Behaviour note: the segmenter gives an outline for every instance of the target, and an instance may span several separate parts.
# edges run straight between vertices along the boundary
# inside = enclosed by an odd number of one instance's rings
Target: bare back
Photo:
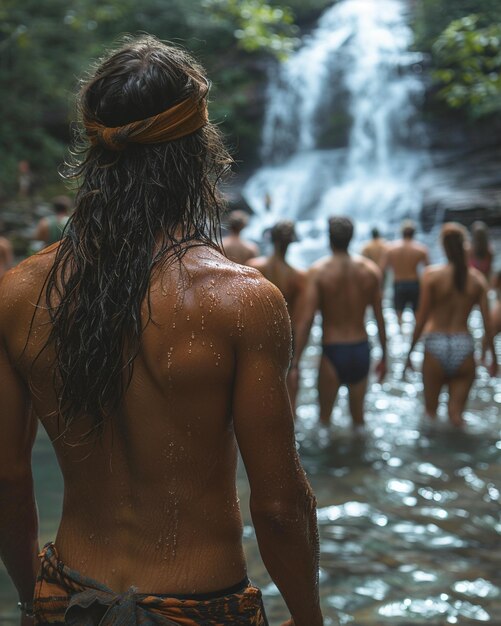
[[[345,254],[335,254],[329,258],[319,261],[313,268],[319,296],[319,308],[322,314],[323,324],[323,343],[359,341],[367,337],[365,326],[365,313],[368,305],[372,304],[380,288],[380,274],[376,265],[371,261],[362,257]]]
[[[224,251],[227,258],[234,262],[244,265],[251,259],[257,256],[259,252],[258,248],[254,243],[246,241],[238,235],[231,234],[224,238],[222,242]]]
[[[454,286],[454,269],[452,265],[447,265],[432,267],[427,270],[423,283],[423,304],[427,310],[427,321],[424,332],[444,332],[451,333],[468,331],[467,322],[472,309],[476,305],[480,304],[482,298],[485,294],[487,286],[484,278],[480,272],[472,268],[468,268],[465,291],[461,292]]]
[[[31,396],[35,416],[39,416],[53,443],[64,478],[65,492],[62,520],[56,540],[60,557],[66,564],[118,591],[133,584],[145,592],[191,593],[221,589],[241,580],[246,572],[241,543],[242,524],[235,484],[238,440],[255,499],[259,498],[268,474],[297,476],[304,483],[294,448],[292,419],[285,384],[290,348],[290,327],[282,296],[254,270],[235,265],[210,248],[200,247],[187,251],[181,267],[177,262],[151,276],[152,320],[144,331],[141,350],[135,361],[133,377],[122,408],[106,426],[101,439],[94,444],[79,444],[79,436],[93,426],[91,420],[84,418],[61,435],[54,417],[58,405],[51,386],[53,354],[36,357],[47,336],[47,316],[41,309],[18,369],[25,384],[32,370],[34,392]],[[13,361],[22,354],[37,297],[54,258],[54,246],[21,264],[7,276],[1,288],[12,305],[0,315],[3,328],[8,327],[7,350]],[[258,423],[262,414],[267,421],[282,420],[276,439],[268,432],[276,451],[266,468],[266,456],[257,457],[264,434]],[[278,381],[270,392],[270,380]],[[267,406],[261,406],[261,391]]]
[[[381,269],[383,269],[386,262],[386,254],[388,250],[388,245],[385,240],[380,238],[376,238],[368,242],[363,248],[361,252],[362,256],[363,256],[371,260]]]
[[[294,312],[294,306],[301,291],[304,286],[305,277],[305,273],[292,267],[283,259],[275,255],[268,257],[258,257],[249,261],[248,265],[260,271],[266,279],[273,283],[282,293],[287,303],[290,314]]]
[[[419,276],[418,272],[420,265],[428,265],[428,252],[426,247],[410,239],[403,239],[389,247],[386,257],[387,266],[391,268],[394,274],[394,281],[411,281],[418,280]]]

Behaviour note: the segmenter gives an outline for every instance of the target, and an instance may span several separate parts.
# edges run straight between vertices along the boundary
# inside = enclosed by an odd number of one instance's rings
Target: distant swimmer
[[[476,221],[472,224],[471,231],[471,235],[472,239],[469,251],[469,265],[479,270],[488,280],[492,270],[493,257],[494,256],[491,244],[489,240],[489,236],[487,227],[485,223],[481,221]]]
[[[5,235],[3,231],[3,225],[4,224],[0,223],[0,277],[9,269],[12,267],[14,260],[13,252],[13,248],[11,242]]]
[[[402,225],[402,239],[389,246],[386,256],[386,267],[393,271],[394,279],[394,306],[399,324],[401,324],[403,311],[408,305],[415,314],[419,303],[419,268],[429,264],[429,255],[427,247],[414,241],[415,225],[411,220],[405,220]]]
[[[65,195],[61,195],[56,197],[52,200],[53,214],[47,217],[43,217],[38,223],[36,230],[31,238],[37,241],[42,241],[47,247],[59,241],[62,237],[70,216],[69,215],[72,204],[71,199]]]
[[[229,260],[242,264],[246,264],[249,260],[258,256],[259,252],[259,248],[255,243],[244,240],[240,235],[241,231],[247,226],[249,219],[248,215],[243,211],[239,210],[235,210],[228,215],[227,224],[229,230],[229,234],[223,238],[222,242],[225,255]]]
[[[499,270],[493,275],[491,284],[496,296],[495,303],[490,312],[491,329],[493,337],[494,338],[501,333],[501,270]],[[484,335],[482,355],[482,360],[485,364],[488,348],[486,337]]]
[[[348,249],[353,233],[353,223],[347,217],[332,217],[329,221],[329,232],[332,255],[315,263],[308,272],[305,289],[299,299],[294,325],[296,348],[291,367],[297,368],[302,353],[307,343],[315,312],[319,310],[322,316],[322,354],[319,371],[318,385],[321,424],[328,425],[340,385],[348,385],[350,410],[354,427],[362,427],[364,423],[364,402],[370,365],[370,347],[365,326],[365,314],[368,307],[373,308],[382,349],[382,358],[376,369],[380,381],[386,375],[386,337],[381,298],[381,272],[374,262],[363,257],[349,255]]]
[[[250,485],[249,507],[261,556],[290,613],[286,626],[323,626],[319,595],[319,545],[315,498],[299,461],[286,382],[291,350],[291,328],[282,293],[255,269],[228,261],[217,242],[222,204],[217,182],[232,163],[217,128],[209,120],[207,97],[210,84],[199,65],[186,51],[150,36],[126,37],[121,48],[109,52],[83,84],[78,103],[87,140],[84,158],[74,166],[80,186],[66,237],[7,272],[0,281],[0,556],[19,594],[20,626],[268,626],[262,593],[248,578],[236,471],[241,457]],[[64,483],[64,502],[56,539],[40,550],[37,511],[31,461],[37,426],[43,427],[58,459]]]
[[[288,247],[292,242],[297,241],[294,223],[288,220],[282,220],[275,224],[269,231],[274,250],[272,254],[268,257],[261,256],[250,260],[247,264],[261,271],[262,275],[278,287],[284,296],[293,324],[296,313],[296,304],[299,296],[305,284],[306,273],[289,265],[285,259]],[[298,369],[291,371],[288,380],[289,393],[293,410],[295,410],[298,385]]]
[[[488,287],[485,277],[476,269],[468,268],[465,229],[456,223],[447,223],[442,228],[441,241],[448,260],[446,265],[433,266],[425,270],[422,280],[421,300],[417,314],[415,327],[406,367],[412,367],[410,356],[423,331],[424,343],[423,378],[426,414],[431,418],[436,419],[440,391],[445,384],[449,391],[448,412],[451,423],[457,427],[463,424],[463,413],[475,375],[474,341],[468,329],[468,318],[474,306],[479,305],[484,324],[487,350],[491,353],[490,374],[495,376],[497,369],[487,298]]]
[[[372,260],[383,272],[386,264],[386,256],[389,244],[385,239],[381,237],[379,229],[374,227],[371,232],[372,239],[364,245],[361,251],[362,256]]]

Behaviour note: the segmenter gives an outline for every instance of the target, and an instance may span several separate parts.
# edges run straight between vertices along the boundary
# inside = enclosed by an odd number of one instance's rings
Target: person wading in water
[[[267,624],[260,591],[248,581],[242,542],[242,523],[236,487],[237,451],[242,455],[251,487],[250,507],[263,560],[286,603],[296,626],[321,626],[318,589],[318,540],[314,497],[299,462],[294,443],[294,426],[285,383],[290,356],[290,326],[283,296],[255,270],[227,261],[218,244],[220,202],[215,185],[230,163],[216,128],[207,120],[208,83],[199,65],[183,51],[149,36],[130,40],[103,60],[82,89],[78,103],[89,143],[73,173],[80,183],[75,209],[62,241],[30,258],[5,275],[0,285],[0,502],[0,554],[19,593],[23,624],[61,624],[108,626],[114,624],[168,625]],[[64,479],[64,505],[57,537],[40,552],[30,456],[38,422],[42,423],[53,444]]]

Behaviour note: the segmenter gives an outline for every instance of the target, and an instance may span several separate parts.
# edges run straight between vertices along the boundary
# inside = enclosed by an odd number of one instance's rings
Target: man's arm
[[[385,324],[382,305],[382,275],[378,268],[377,272],[376,283],[373,293],[373,299],[372,306],[378,330],[378,334],[382,350],[382,358],[376,367],[376,371],[378,375],[378,381],[382,382],[387,372],[387,340]]]
[[[303,283],[303,287],[297,297],[292,314],[293,323],[294,345],[294,352],[291,363],[291,369],[297,368],[303,351],[307,344],[313,320],[319,304],[319,297],[317,281],[317,270],[314,268],[310,268]]]
[[[9,296],[5,289],[6,278],[0,284],[0,358],[0,503],[0,555],[17,589],[21,602],[32,602],[36,575],[38,567],[38,522],[31,467],[31,454],[37,423],[29,411],[28,392],[12,364],[7,348],[5,333],[5,311]]]
[[[284,300],[278,290],[269,283],[262,281],[253,294],[254,305],[252,314],[245,322],[245,330],[237,340],[236,357],[236,378],[234,386],[233,407],[234,430],[250,483],[250,508],[259,547],[265,566],[281,593],[291,613],[295,626],[323,626],[319,603],[318,574],[319,558],[319,544],[314,497],[299,460],[294,441],[294,424],[285,383],[290,355],[290,324]]]
[[[481,315],[483,320],[484,328],[483,353],[484,351],[489,350],[491,354],[491,361],[489,365],[489,374],[493,377],[497,375],[498,364],[494,343],[494,334],[492,326],[492,321],[489,309],[488,300],[488,284],[485,278],[481,275],[481,291],[479,303]]]
[[[428,269],[425,271],[420,281],[419,307],[416,313],[416,320],[412,339],[404,370],[404,375],[406,369],[412,366],[410,356],[420,338],[428,319],[431,308],[431,277]]]

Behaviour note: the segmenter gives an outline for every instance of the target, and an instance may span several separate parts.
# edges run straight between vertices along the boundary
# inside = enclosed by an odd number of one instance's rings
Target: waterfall
[[[264,165],[247,182],[242,193],[255,213],[247,234],[259,239],[263,229],[282,218],[295,219],[301,242],[294,245],[293,262],[305,266],[327,251],[326,218],[334,214],[346,214],[355,220],[357,240],[367,237],[370,227],[377,224],[385,233],[394,232],[403,217],[418,217],[421,206],[421,194],[415,182],[427,158],[417,107],[424,91],[419,75],[420,55],[411,51],[412,32],[407,23],[405,0],[340,0],[324,13],[314,31],[305,38],[300,49],[279,67],[269,84],[262,147]],[[266,211],[265,194],[271,197],[271,209]]]

